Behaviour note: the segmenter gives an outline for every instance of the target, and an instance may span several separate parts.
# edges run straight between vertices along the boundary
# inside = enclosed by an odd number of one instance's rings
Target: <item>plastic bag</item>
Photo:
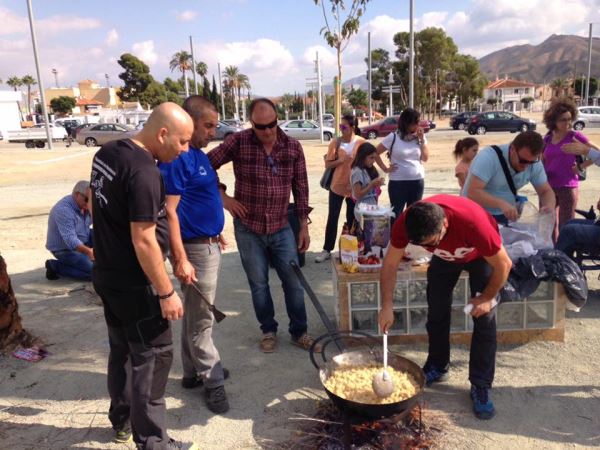
[[[526,241],[530,242],[534,250],[553,248],[552,235],[554,227],[555,215],[554,211],[540,213],[536,207],[530,202],[520,203],[520,214],[517,222],[512,222],[507,226],[501,227],[500,231],[505,248],[520,241]]]

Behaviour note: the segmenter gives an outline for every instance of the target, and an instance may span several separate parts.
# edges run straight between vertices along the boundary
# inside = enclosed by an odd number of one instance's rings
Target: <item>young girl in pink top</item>
[[[455,176],[457,177],[460,188],[462,189],[468,173],[470,165],[477,153],[479,148],[479,143],[475,138],[467,137],[457,141],[453,153],[456,160],[459,161],[455,169]]]

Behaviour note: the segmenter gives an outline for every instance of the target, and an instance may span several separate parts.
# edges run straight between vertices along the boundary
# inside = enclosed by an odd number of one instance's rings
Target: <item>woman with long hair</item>
[[[423,163],[428,160],[429,152],[424,131],[419,125],[420,113],[413,108],[407,108],[402,111],[398,121],[398,129],[384,138],[377,148],[378,154],[388,152],[390,166],[383,169],[389,174],[388,194],[396,217],[400,215],[405,208],[422,199],[424,190],[424,170]]]
[[[576,140],[587,144],[590,140],[579,131],[572,130],[572,125],[577,117],[577,109],[573,101],[567,98],[556,98],[544,114],[543,121],[549,130],[544,139],[543,165],[547,175],[548,181],[556,196],[557,214],[557,219],[553,235],[554,242],[558,237],[559,230],[569,221],[574,218],[579,194],[578,162],[576,156],[562,152],[562,146],[571,143]]]
[[[315,262],[320,263],[329,259],[335,244],[338,232],[338,222],[342,204],[346,202],[346,222],[350,228],[354,220],[354,202],[352,198],[352,191],[350,181],[351,164],[358,149],[365,140],[360,135],[357,118],[352,115],[343,115],[340,125],[341,136],[331,141],[328,148],[328,152],[325,158],[325,168],[335,168],[329,190],[328,209],[328,214],[323,252],[316,257]]]

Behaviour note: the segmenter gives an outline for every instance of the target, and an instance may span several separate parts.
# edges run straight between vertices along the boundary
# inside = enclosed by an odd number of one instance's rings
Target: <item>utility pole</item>
[[[194,54],[193,43],[193,39],[191,35],[189,37],[191,54],[192,64],[193,81],[194,85],[194,92],[197,96],[198,94],[198,85],[196,79],[196,70]]]
[[[372,33],[368,32],[368,124],[371,125],[372,123],[372,66],[371,43],[371,34]]]
[[[589,103],[590,80],[591,76],[591,68],[592,46],[592,31],[593,25],[591,22],[589,25],[589,30],[588,53],[588,68],[586,88],[585,95],[585,105],[587,106]]]
[[[222,120],[226,119],[225,118],[225,109],[224,102],[223,87],[221,79],[221,75],[220,64],[218,61],[218,70],[219,86],[221,102],[222,116]]]
[[[324,142],[323,135],[323,116],[322,93],[322,89],[321,70],[319,56],[317,51],[316,54],[316,60],[318,91],[319,100],[318,107],[319,122],[320,132],[320,138],[322,144]]]
[[[389,112],[388,116],[392,116],[394,115],[393,108],[393,80],[394,82],[393,76],[393,72],[392,68],[390,68],[389,77]]]
[[[414,25],[414,0],[410,0],[410,24],[409,28],[410,42],[409,69],[409,107],[414,108]]]
[[[46,105],[44,87],[40,71],[40,67],[38,55],[37,44],[31,0],[27,0],[28,13],[29,19],[33,50],[37,76],[40,90],[40,95],[42,111],[44,118],[45,127],[47,140],[48,140],[48,149],[53,150],[53,144],[49,124],[49,118]],[[58,71],[53,68],[53,73]]]

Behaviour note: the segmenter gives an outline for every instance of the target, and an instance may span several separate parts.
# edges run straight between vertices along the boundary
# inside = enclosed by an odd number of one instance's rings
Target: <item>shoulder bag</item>
[[[331,183],[333,176],[335,168],[330,168],[325,169],[323,174],[320,180],[320,185],[323,189],[330,190]],[[337,138],[336,141],[335,157],[334,161],[338,159],[338,155],[339,149],[341,145],[341,138]],[[326,160],[326,154],[325,157]]]

